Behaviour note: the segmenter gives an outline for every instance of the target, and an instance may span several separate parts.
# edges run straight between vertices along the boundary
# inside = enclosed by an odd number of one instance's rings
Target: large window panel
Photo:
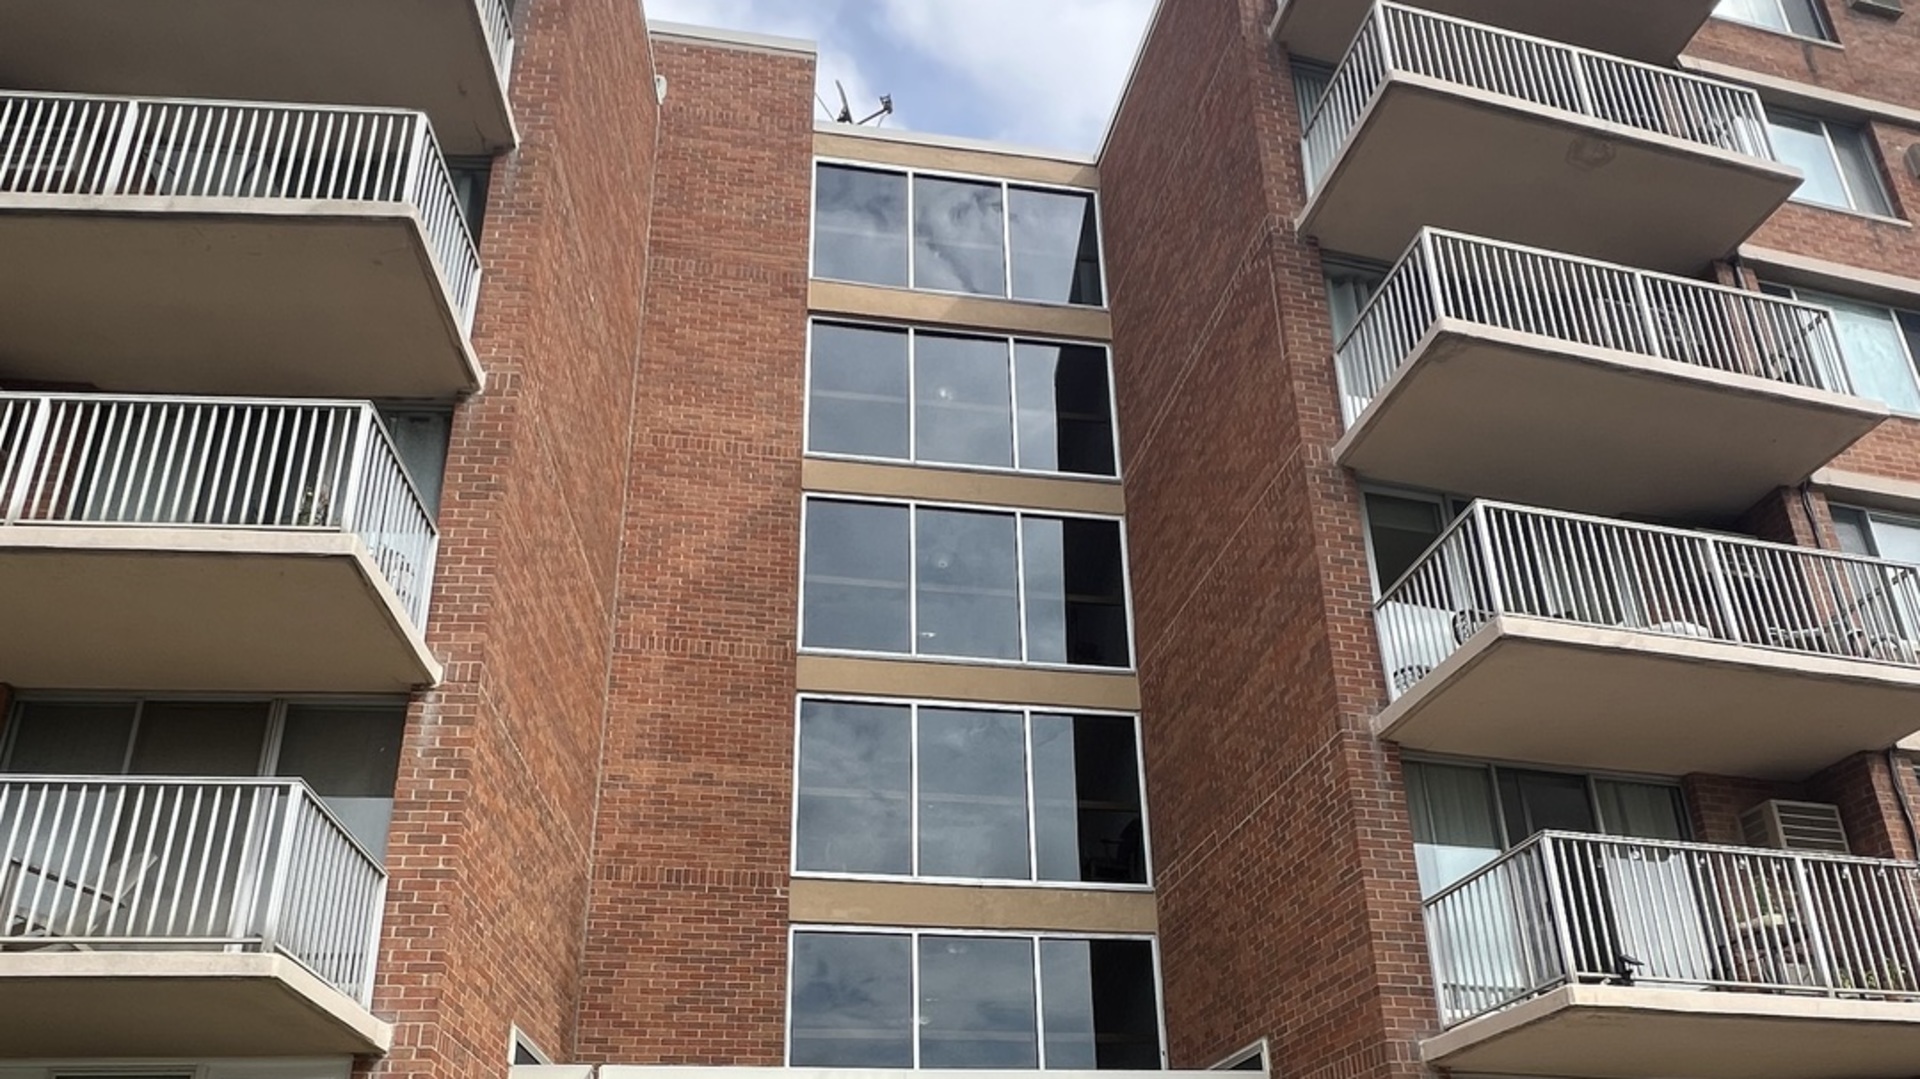
[[[809,388],[808,448],[814,452],[895,459],[910,457],[910,334],[905,330],[817,322],[812,328]]]
[[[807,699],[801,705],[797,770],[795,862],[801,870],[854,874],[909,875],[913,872],[913,750],[911,708],[903,706]]]
[[[1832,41],[1832,36],[1816,7],[1817,0],[1720,0],[1713,14],[1717,17],[1805,37]]]
[[[1014,187],[1007,192],[1013,298],[1053,303],[1097,306],[1104,302],[1096,212],[1092,195]]]
[[[920,176],[913,180],[914,216],[914,284],[916,288],[991,296],[1006,296],[1005,192],[1003,185]]]
[[[796,1066],[890,1068],[909,1068],[915,1065],[913,941],[904,935],[821,933],[796,933],[792,942],[791,963],[789,1065]]]
[[[1119,521],[1105,518],[1058,517],[1013,511],[983,510],[811,498],[807,500],[802,604],[803,648],[919,655],[931,657],[1115,668],[1131,664],[1125,564]]]
[[[1803,294],[1806,300],[1829,307],[1834,312],[1834,324],[1841,343],[1842,357],[1856,393],[1906,412],[1920,412],[1920,387],[1916,387],[1914,361],[1909,351],[1909,340],[1896,313],[1884,307],[1829,295]]]
[[[1025,718],[1020,713],[923,708],[919,720],[919,810],[920,874],[931,876],[1025,880],[1030,875]]]
[[[1117,471],[1111,389],[1106,349],[1097,346],[1041,343],[1021,341],[1014,346],[1015,376],[1018,405],[1017,428],[1018,464],[1022,469],[1096,476],[1115,476]]]
[[[1015,466],[1012,402],[1007,340],[919,333],[914,340],[915,417],[919,459],[929,462],[1007,468]]]
[[[802,644],[808,647],[902,653],[912,650],[910,578],[910,510],[907,506],[823,500],[809,502],[805,535],[806,549],[803,589],[804,630]]]
[[[847,932],[799,928],[792,941],[790,1066],[1157,1070],[1163,1067],[1157,975],[1151,939],[899,930]]]
[[[801,699],[794,842],[796,872],[848,876],[915,876],[944,879],[1145,886],[1149,872],[1136,719],[1129,715],[1055,713],[917,702],[881,703],[808,697]]]
[[[1890,216],[1893,209],[1880,175],[1877,157],[1867,129],[1769,108],[1767,118],[1771,141],[1780,160],[1799,169],[1806,179],[1792,197],[1798,201],[1881,216]]]
[[[908,182],[906,176],[895,172],[822,164],[816,170],[814,275],[822,278],[888,286],[906,286],[909,282]]]

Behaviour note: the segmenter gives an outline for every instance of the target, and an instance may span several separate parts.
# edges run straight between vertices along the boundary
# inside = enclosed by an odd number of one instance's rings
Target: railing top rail
[[[296,777],[149,776],[24,773],[0,773],[0,788],[32,786],[157,787],[243,787],[284,789],[304,801],[322,816],[367,864],[383,878],[387,875],[384,864],[368,850],[325,802],[303,779]]]
[[[1390,601],[1393,594],[1407,580],[1416,575],[1434,553],[1451,541],[1455,534],[1464,530],[1477,516],[1477,509],[1482,504],[1477,502],[1462,512],[1439,533],[1436,537],[1412,562],[1407,571],[1389,585],[1382,587],[1380,596],[1375,602],[1376,609]]]
[[[1560,262],[1618,272],[1643,279],[1658,280],[1705,291],[1719,292],[1747,300],[1803,309],[1822,316],[1830,315],[1830,310],[1820,305],[1664,272],[1643,269],[1549,249],[1472,235],[1467,233],[1429,226],[1421,229],[1421,234],[1436,239],[1445,239],[1470,245],[1518,252]],[[1421,241],[1417,238],[1399,262],[1405,262],[1419,247]],[[1429,267],[1429,273],[1438,273],[1438,267]]]
[[[0,402],[11,400],[37,400],[80,403],[102,402],[194,406],[276,407],[330,409],[374,409],[370,401],[349,399],[238,397],[198,395],[101,393],[0,390]]]
[[[1422,900],[1423,907],[1433,906],[1451,896],[1472,886],[1478,881],[1530,853],[1543,844],[1544,833],[1540,833],[1510,847],[1495,858],[1432,895]]]
[[[1380,4],[1376,3],[1367,13],[1340,59],[1332,65],[1330,72],[1331,78],[1337,78],[1338,73],[1344,69],[1370,35],[1377,20]],[[1329,105],[1330,94],[1323,94],[1313,109],[1305,118],[1301,130],[1306,133],[1314,128]]]
[[[1920,570],[1920,564],[1897,560],[1756,539],[1749,537],[1709,533],[1666,526],[1625,521],[1587,514],[1481,499],[1472,504],[1474,508],[1483,512],[1505,512],[1520,516],[1558,519],[1625,531],[1667,535],[1692,541],[1732,547],[1768,550],[1799,556],[1885,567]]]
[[[298,102],[187,97],[172,97],[30,90],[0,89],[0,100],[15,99],[64,100],[91,102],[121,102],[137,104],[193,107],[260,109],[280,109],[335,113],[392,115],[412,118],[431,126],[429,116],[420,110],[392,106],[331,104],[316,102]]]

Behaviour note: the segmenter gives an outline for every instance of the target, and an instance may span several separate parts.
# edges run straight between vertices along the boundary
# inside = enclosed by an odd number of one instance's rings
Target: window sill
[[[1011,672],[1032,671],[1100,676],[1136,677],[1137,671],[1134,666],[1116,667],[1049,663],[1012,660],[940,656],[816,647],[800,645],[796,650],[798,655],[828,658],[855,659],[956,666],[1002,670]]]
[[[1713,15],[1712,20],[1795,42],[1823,47],[1844,52],[1845,48],[1841,43],[1823,38],[1812,37],[1764,25],[1718,15]]]
[[[1792,205],[1864,220],[1870,222],[1910,229],[1914,227],[1913,223],[1908,219],[1890,216],[1796,198],[1789,198],[1788,203]]]
[[[1009,303],[1052,311],[1080,311],[1098,313],[1108,313],[1110,309],[1107,304],[1080,304],[1019,298],[1006,295],[985,294],[893,284],[884,284],[812,274],[810,280],[824,283],[885,290],[902,293],[983,301],[993,303]]]
[[[931,470],[943,472],[1093,484],[1109,487],[1124,485],[1122,477],[1082,473],[1057,472],[982,465],[974,465],[837,453],[809,450],[804,454],[809,459]]]

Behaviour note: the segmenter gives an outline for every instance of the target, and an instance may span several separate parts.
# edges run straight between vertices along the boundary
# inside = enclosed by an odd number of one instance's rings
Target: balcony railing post
[[[1575,51],[1572,55],[1576,100],[1582,115],[1600,118],[1596,99],[1592,90],[1588,68],[1591,58],[1586,52]]]
[[[366,473],[380,433],[374,408],[368,405],[360,407],[357,418],[353,425],[354,434],[351,440],[346,489],[341,501],[341,511],[337,526],[349,532],[357,531],[365,518],[363,503],[368,485]]]
[[[1417,257],[1423,261],[1422,269],[1433,305],[1433,316],[1435,320],[1451,316],[1451,311],[1447,303],[1441,264],[1438,259],[1437,244],[1431,228],[1422,228],[1417,240]]]
[[[1473,530],[1481,558],[1482,571],[1485,576],[1485,585],[1492,614],[1505,614],[1506,608],[1500,577],[1501,572],[1490,530],[1491,518],[1485,501],[1476,501],[1469,511],[1473,519]]]
[[[1578,973],[1576,955],[1572,934],[1572,924],[1563,888],[1557,837],[1548,835],[1539,838],[1540,862],[1552,925],[1551,931],[1560,968],[1558,980],[1571,982]],[[1527,988],[1538,990],[1551,983],[1551,979],[1545,981],[1536,978],[1536,984]]]
[[[1835,995],[1839,988],[1824,930],[1820,922],[1818,906],[1814,902],[1810,876],[1804,858],[1797,855],[1788,855],[1798,896],[1799,916],[1807,947],[1813,956],[1820,985],[1831,995]]]
[[[383,928],[386,893],[385,884],[387,877],[382,872],[376,874],[379,884],[368,923],[360,981],[356,989],[356,997],[362,1005],[371,1008],[380,943]]]
[[[53,410],[52,398],[40,398],[35,402],[28,432],[18,451],[18,467],[12,469],[14,486],[6,501],[4,523],[17,524],[23,517],[40,468],[40,458]]]
[[[134,137],[142,115],[141,102],[129,100],[122,111],[107,169],[102,178],[100,194],[105,195],[121,194]]]
[[[1394,8],[1386,3],[1375,6],[1372,22],[1380,50],[1380,57],[1383,76],[1399,67],[1393,43],[1393,33],[1389,24],[1393,16]]]
[[[1701,536],[1698,541],[1702,546],[1707,561],[1708,575],[1716,613],[1724,621],[1724,636],[1731,641],[1744,642],[1746,638],[1730,588],[1728,567],[1721,554],[1721,544],[1710,536]]]
[[[1667,359],[1679,359],[1668,355],[1663,345],[1663,336],[1660,332],[1645,274],[1629,271],[1629,278],[1632,284],[1635,303],[1640,313],[1640,327],[1646,338],[1646,347],[1648,354]]]
[[[297,783],[278,785],[274,798],[282,815],[275,844],[267,853],[266,865],[271,875],[267,903],[260,925],[260,950],[264,954],[277,950],[281,921],[285,907],[290,864],[298,821],[297,802],[300,796]]]

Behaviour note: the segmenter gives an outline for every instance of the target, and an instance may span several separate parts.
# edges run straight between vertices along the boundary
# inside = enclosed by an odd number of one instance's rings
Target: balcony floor
[[[1879,424],[1888,412],[1873,402],[1757,377],[1447,320],[1439,323],[1335,449],[1336,461],[1366,478],[1438,490],[1469,491],[1484,497],[1615,516],[1691,517],[1703,514],[1740,515],[1770,491],[1805,479]]]
[[[1718,0],[1491,0],[1407,0],[1409,6],[1632,59],[1669,66],[1705,23]],[[1294,54],[1332,64],[1343,57],[1372,5],[1370,0],[1287,0],[1275,35]]]
[[[129,3],[124,0],[0,0],[0,84],[9,88],[94,93],[406,107],[429,113],[443,148],[450,154],[487,154],[512,146],[516,140],[509,105],[492,62],[475,0],[327,0],[311,3],[263,3],[258,0],[172,0],[166,3]]]
[[[358,538],[334,532],[17,525],[0,529],[0,683],[26,687],[117,691],[402,692],[438,681],[442,671]]]
[[[386,1053],[392,1042],[392,1027],[294,962],[278,955],[159,951],[48,951],[8,952],[0,963],[0,1044],[14,1058],[257,1057]]]
[[[0,196],[0,294],[9,297],[6,333],[0,340],[0,377],[128,392],[444,399],[479,388],[479,372],[413,211],[404,205],[111,197]]]
[[[1654,270],[1689,274],[1732,251],[1781,206],[1800,183],[1800,174],[1786,166],[1699,144],[1488,94],[1424,77],[1396,74],[1390,80],[1300,219],[1299,229],[1330,252],[1383,261],[1398,260],[1424,225]]]
[[[1377,736],[1408,748],[1470,757],[1526,761],[1585,770],[1677,775],[1700,772],[1798,780],[1855,752],[1884,749],[1920,727],[1920,669],[1840,656],[1807,654],[1617,628],[1600,628],[1535,618],[1500,616],[1490,622],[1373,720]]]
[[[1548,1075],[1579,1079],[1639,1079],[1652,1075],[1688,1076],[1694,1079],[1902,1079],[1913,1075],[1920,1055],[1920,1004],[1751,993],[1583,985],[1564,987],[1511,1008],[1473,1020],[1422,1043],[1426,1064],[1458,1074]]]

